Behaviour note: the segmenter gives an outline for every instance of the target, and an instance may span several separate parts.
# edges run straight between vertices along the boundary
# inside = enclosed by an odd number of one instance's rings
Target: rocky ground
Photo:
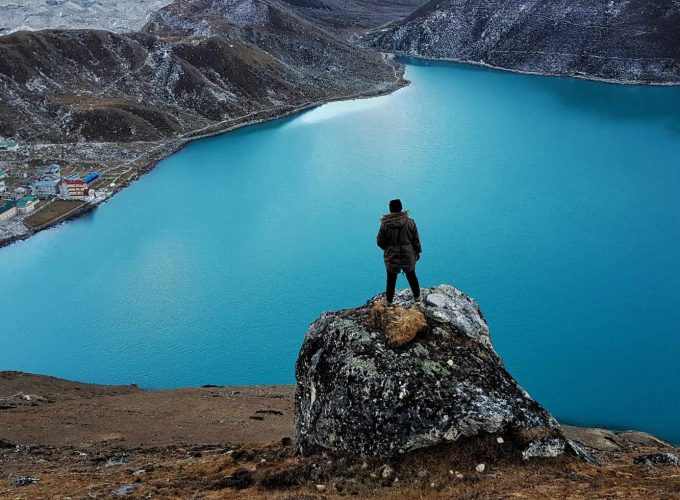
[[[277,498],[302,499],[353,496],[360,498],[642,498],[674,498],[680,490],[680,467],[669,465],[635,465],[636,457],[656,453],[679,453],[668,444],[644,433],[611,431],[563,426],[566,435],[587,447],[600,462],[596,465],[569,458],[518,460],[495,440],[416,452],[387,461],[354,457],[342,458],[329,455],[295,456],[293,437],[294,386],[210,387],[164,391],[145,391],[133,386],[100,386],[75,383],[53,378],[5,371],[0,374],[0,496],[7,498],[107,498],[118,495],[134,498]]]

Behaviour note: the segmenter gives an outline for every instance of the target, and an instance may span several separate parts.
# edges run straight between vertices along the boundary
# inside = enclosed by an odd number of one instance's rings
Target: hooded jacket
[[[402,270],[409,272],[414,270],[417,258],[422,251],[421,244],[415,221],[408,217],[408,212],[403,211],[384,215],[381,219],[381,225],[377,237],[377,244],[384,252],[384,260],[387,271],[393,273],[398,273]]]

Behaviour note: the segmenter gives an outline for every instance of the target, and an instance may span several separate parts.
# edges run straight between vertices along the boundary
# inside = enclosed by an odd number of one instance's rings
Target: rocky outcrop
[[[670,453],[654,453],[652,454],[640,455],[633,460],[636,465],[641,465],[650,467],[653,466],[676,466],[680,465],[680,460],[677,455]]]
[[[487,64],[495,67],[543,74],[581,76],[626,82],[663,83],[680,83],[680,3],[674,0],[593,1],[589,0],[483,0],[472,2],[461,0],[431,0],[394,28],[378,35],[373,44],[383,50],[420,57]]]
[[[568,438],[590,449],[604,451],[616,451],[629,450],[641,447],[658,449],[673,448],[671,444],[645,432],[629,430],[625,431],[615,431],[599,428],[586,428],[567,425],[562,425],[562,429]]]
[[[328,29],[347,34],[374,29],[396,21],[402,20],[423,4],[426,0],[282,0],[300,15]]]
[[[305,337],[296,366],[297,385],[295,425],[298,446],[304,454],[321,450],[364,455],[388,456],[422,448],[493,435],[512,445],[523,458],[555,456],[581,453],[564,435],[555,419],[523,390],[507,371],[492,346],[487,325],[476,302],[450,285],[422,290],[425,302],[420,311],[415,309],[410,292],[400,291],[395,299],[396,311],[384,308],[379,295],[360,308],[325,313],[311,325]],[[414,325],[414,335],[409,343],[393,342],[389,334],[391,322],[406,319],[396,330]],[[412,318],[419,313],[425,321],[419,322]]]

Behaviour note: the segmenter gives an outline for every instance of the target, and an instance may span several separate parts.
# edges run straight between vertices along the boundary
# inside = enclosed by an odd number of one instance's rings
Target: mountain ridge
[[[378,49],[415,57],[479,64],[495,68],[537,74],[580,77],[621,83],[680,84],[680,5],[672,0],[633,0],[626,2],[601,2],[594,4],[586,0],[551,2],[547,0],[484,0],[472,3],[461,0],[431,0],[385,32],[374,33],[365,43]]]

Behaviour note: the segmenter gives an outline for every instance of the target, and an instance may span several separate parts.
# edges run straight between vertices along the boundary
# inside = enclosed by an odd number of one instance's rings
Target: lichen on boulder
[[[395,298],[395,308],[384,308],[380,294],[358,308],[325,313],[308,328],[296,366],[297,387],[295,423],[298,449],[305,454],[321,451],[372,456],[389,456],[425,447],[454,443],[462,439],[493,435],[501,437],[523,458],[581,453],[576,445],[565,437],[557,421],[522,389],[507,371],[492,346],[486,322],[476,302],[452,286],[444,285],[423,290],[424,304],[417,309],[409,291],[399,291]]]

